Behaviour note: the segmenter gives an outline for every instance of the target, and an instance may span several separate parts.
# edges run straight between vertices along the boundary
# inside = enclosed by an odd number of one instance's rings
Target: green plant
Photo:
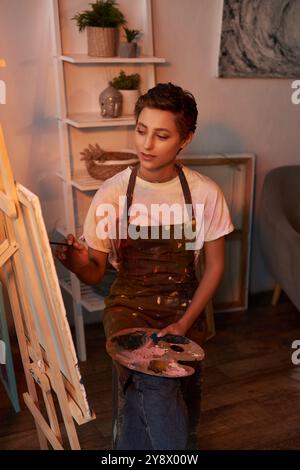
[[[108,28],[115,27],[126,24],[125,18],[121,11],[119,10],[117,2],[114,0],[96,0],[95,4],[90,2],[91,10],[86,10],[80,13],[77,13],[71,20],[76,20],[79,31],[83,31],[86,27],[90,26],[97,27],[104,27]]]
[[[135,90],[139,88],[140,80],[140,75],[138,74],[126,75],[124,71],[122,69],[119,74],[119,76],[115,77],[110,83],[110,85],[119,90]]]
[[[130,43],[139,36],[141,32],[139,30],[129,29],[125,27],[122,29],[124,29],[126,36],[127,42]]]

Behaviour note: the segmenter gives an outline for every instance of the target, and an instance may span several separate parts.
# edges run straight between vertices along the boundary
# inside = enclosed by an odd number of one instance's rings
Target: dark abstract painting
[[[300,0],[224,0],[222,29],[219,62],[219,77],[267,77],[300,78]]]

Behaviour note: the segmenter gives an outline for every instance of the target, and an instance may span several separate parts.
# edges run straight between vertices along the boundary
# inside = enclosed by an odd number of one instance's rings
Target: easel
[[[57,397],[71,449],[80,449],[74,418],[78,424],[83,424],[96,417],[89,409],[81,379],[74,347],[66,318],[62,299],[52,257],[37,197],[25,188],[15,183],[9,162],[1,126],[0,127],[0,222],[3,226],[6,238],[0,245],[0,266],[3,271],[12,311],[22,359],[28,390],[23,396],[24,400],[34,419],[41,449],[48,449],[48,442],[55,450],[63,450],[63,442],[53,399],[53,390]],[[36,384],[40,386],[47,415],[48,423],[40,410]]]

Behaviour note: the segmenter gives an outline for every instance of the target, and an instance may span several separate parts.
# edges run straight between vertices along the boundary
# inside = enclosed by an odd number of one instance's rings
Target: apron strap
[[[185,202],[186,205],[190,205],[192,210],[192,214],[191,215],[193,221],[195,218],[194,211],[190,189],[186,178],[181,165],[177,163],[176,162],[175,167],[177,172],[180,180],[184,196]]]
[[[139,166],[139,164],[134,166],[131,172],[128,184],[126,196],[127,206],[127,228],[129,224],[129,211],[132,204],[134,190],[136,179],[137,174]]]
[[[192,220],[195,220],[194,211],[193,207],[191,194],[189,186],[184,173],[180,164],[176,163],[175,167],[179,177],[186,205],[191,205],[192,211]],[[130,176],[128,184],[126,196],[127,198],[127,228],[129,224],[129,211],[132,204],[134,189],[139,165],[135,165],[132,170]]]

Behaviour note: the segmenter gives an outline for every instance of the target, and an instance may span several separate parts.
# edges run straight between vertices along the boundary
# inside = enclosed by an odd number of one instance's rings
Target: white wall
[[[275,167],[292,164],[300,164],[300,105],[293,105],[291,101],[291,79],[217,79],[218,50],[221,28],[223,0],[153,0],[153,15],[155,46],[156,54],[167,58],[170,65],[157,67],[157,81],[171,81],[184,87],[193,93],[198,103],[199,113],[198,131],[189,150],[191,153],[238,152],[252,152],[257,155],[256,170],[255,212],[257,212],[262,184],[266,172]],[[254,218],[252,261],[251,291],[265,290],[273,285],[261,258],[256,227]]]
[[[264,176],[270,168],[282,165],[300,163],[300,107],[291,103],[291,79],[220,79],[216,77],[223,0],[153,0],[153,14],[155,49],[157,55],[166,57],[169,64],[157,66],[157,81],[172,81],[192,91],[197,99],[199,110],[199,121],[198,130],[189,153],[242,152],[254,152],[257,156],[256,183],[256,212]],[[50,38],[50,17],[49,0],[0,0],[0,29],[1,33],[0,56],[7,60],[7,69],[0,69],[0,79],[5,79],[7,86],[7,105],[0,105],[0,121],[4,128],[8,148],[16,179],[40,196],[48,229],[52,229],[57,221],[60,192],[60,186],[54,174],[57,166],[58,144],[57,128],[55,118],[55,100]],[[254,229],[252,260],[251,291],[264,290],[272,285],[262,261],[257,236]]]
[[[39,195],[48,228],[53,230],[56,220],[60,186],[55,175],[57,165],[58,145],[57,122],[55,118],[55,93],[53,75],[51,38],[50,33],[50,4],[48,0],[0,0],[0,58],[5,58],[7,64],[6,68],[0,68],[0,79],[5,80],[7,93],[5,105],[0,105],[0,121],[3,127],[7,146],[15,178],[31,190]]]

